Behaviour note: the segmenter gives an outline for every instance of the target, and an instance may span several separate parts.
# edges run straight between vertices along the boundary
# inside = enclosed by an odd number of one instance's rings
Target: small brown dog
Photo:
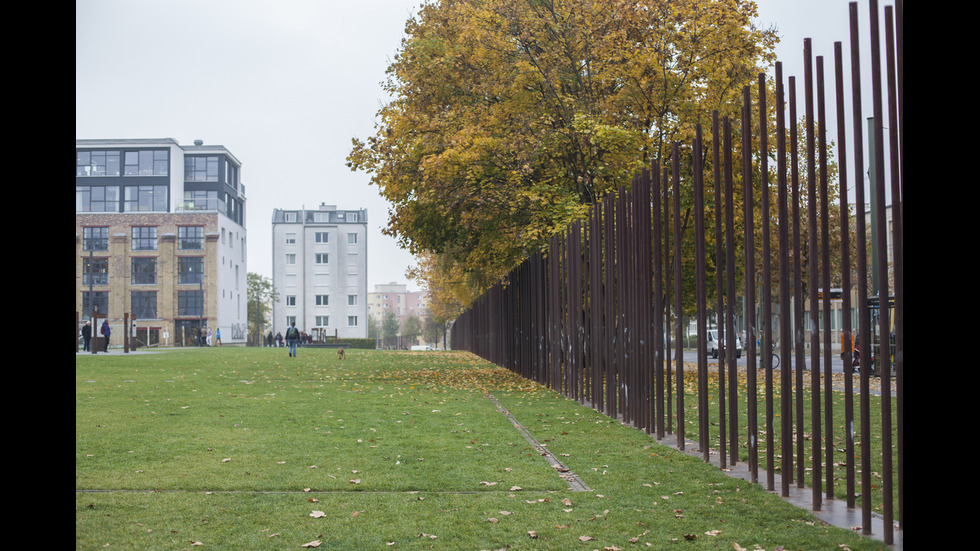
[[[343,349],[342,347],[338,349],[338,359],[340,360],[344,360],[345,358],[345,354],[344,347]]]

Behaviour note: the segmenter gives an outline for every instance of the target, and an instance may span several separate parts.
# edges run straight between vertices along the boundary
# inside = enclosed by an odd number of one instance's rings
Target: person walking
[[[206,339],[206,343],[208,347],[212,346],[212,331],[211,327],[207,327]]]
[[[215,333],[215,338],[218,346],[221,346],[221,333],[220,328],[216,328]]]
[[[109,342],[110,341],[111,329],[107,320],[104,320],[100,330],[100,333],[104,336],[105,342],[104,348],[104,352],[108,352]]]
[[[297,345],[300,335],[299,330],[295,326],[295,322],[293,322],[286,332],[286,338],[289,349],[289,357],[296,357],[296,353]]]
[[[87,352],[91,350],[90,348],[91,344],[92,332],[91,322],[86,321],[81,331],[83,339],[83,351]]]

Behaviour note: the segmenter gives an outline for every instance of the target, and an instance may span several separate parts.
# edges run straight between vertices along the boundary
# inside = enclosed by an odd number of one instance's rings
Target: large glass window
[[[137,212],[154,211],[165,212],[168,208],[167,186],[163,185],[141,185],[137,186],[125,186],[124,193],[123,212]]]
[[[329,243],[329,232],[315,232],[315,243]]]
[[[204,226],[180,226],[178,229],[178,237],[179,249],[184,250],[202,250],[204,247]]]
[[[76,186],[76,212],[118,212],[119,208],[119,186]]]
[[[83,250],[88,251],[101,251],[108,250],[109,234],[109,227],[85,227],[83,230]]]
[[[319,265],[323,265],[328,264],[329,257],[328,253],[315,253],[315,263]]]
[[[329,326],[329,316],[315,316],[315,325],[319,327],[325,327]]]
[[[131,294],[131,311],[133,319],[157,319],[157,306],[156,291],[133,291]]]
[[[76,150],[76,177],[93,176],[119,176],[120,172],[120,151],[91,150]]]
[[[169,150],[142,150],[140,151],[126,151],[124,157],[124,175],[129,176],[167,176],[169,173]]]
[[[108,270],[109,262],[108,258],[91,258],[85,257],[83,260],[83,285],[108,285]]]
[[[178,257],[178,284],[199,284],[203,282],[203,257]]]
[[[191,291],[178,291],[178,315],[183,316],[203,316],[203,292],[199,290]]]
[[[87,291],[82,291],[82,315],[88,317],[94,308],[100,313],[108,313],[108,292],[104,291],[97,291],[90,293]]]
[[[315,299],[316,303],[316,306],[329,306],[329,296],[327,295],[316,295]]]
[[[189,210],[219,210],[220,208],[217,191],[195,190],[186,190],[184,193],[184,203],[183,208]]]
[[[132,269],[131,284],[156,284],[156,257],[132,257]]]
[[[132,227],[132,250],[157,250],[157,227]]]
[[[189,156],[185,158],[185,181],[211,182],[215,182],[219,181],[219,157],[215,156],[205,156],[191,157]]]

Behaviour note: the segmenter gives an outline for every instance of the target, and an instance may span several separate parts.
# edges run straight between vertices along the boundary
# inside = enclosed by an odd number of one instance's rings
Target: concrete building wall
[[[329,205],[323,205],[317,210],[297,210],[275,209],[273,213],[273,282],[280,299],[273,305],[273,334],[283,333],[293,320],[301,331],[317,337],[362,338],[367,337],[367,210],[341,210]]]

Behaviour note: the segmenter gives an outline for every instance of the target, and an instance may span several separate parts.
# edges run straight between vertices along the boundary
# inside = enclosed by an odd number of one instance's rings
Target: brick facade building
[[[93,308],[107,315],[115,337],[122,334],[124,316],[128,313],[139,341],[146,345],[195,345],[198,327],[220,330],[222,344],[244,344],[247,336],[246,235],[244,224],[245,191],[239,179],[240,163],[223,146],[181,146],[173,139],[154,140],[76,140],[76,311],[85,320]],[[113,338],[111,344],[119,344],[121,339]]]

